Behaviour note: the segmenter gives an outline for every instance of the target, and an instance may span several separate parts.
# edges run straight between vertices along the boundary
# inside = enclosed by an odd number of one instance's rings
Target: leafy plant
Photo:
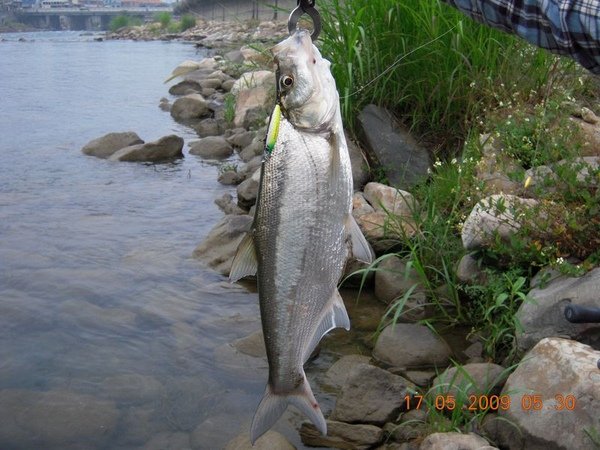
[[[401,2],[388,0],[359,0],[353,1],[329,0],[322,9],[323,19],[322,48],[324,53],[332,62],[332,68],[341,96],[343,115],[348,125],[352,128],[356,113],[368,102],[386,106],[429,140],[460,143],[467,134],[471,123],[487,109],[512,99],[516,84],[525,97],[532,92],[541,92],[553,73],[555,57],[546,52],[534,48],[515,37],[476,23],[438,0],[409,0]],[[561,63],[557,66],[562,69],[565,64]]]
[[[181,17],[180,26],[180,30],[183,31],[192,28],[196,26],[196,17],[192,14],[185,14]]]
[[[172,17],[171,13],[164,11],[155,14],[154,19],[155,21],[160,23],[163,29],[167,29],[170,23],[171,23]]]
[[[118,15],[112,19],[109,25],[109,29],[113,32],[115,32],[120,29],[125,27],[136,26],[141,25],[141,21],[139,18],[135,18],[131,16],[125,15]]]
[[[232,93],[227,93],[224,98],[224,117],[228,124],[232,124],[235,118],[236,98]]]

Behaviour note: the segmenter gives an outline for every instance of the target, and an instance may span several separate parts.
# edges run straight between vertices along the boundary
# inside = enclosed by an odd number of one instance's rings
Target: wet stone
[[[414,385],[406,379],[374,366],[365,364],[358,364],[351,371],[344,384],[330,419],[350,423],[365,423],[377,425],[382,425],[396,418],[405,401],[405,396],[409,393],[409,389],[414,389]]]
[[[370,360],[370,357],[362,355],[347,355],[342,357],[331,366],[327,371],[325,375],[324,383],[335,388],[341,388],[346,382],[352,368],[359,364],[369,364]]]
[[[246,431],[242,433],[232,440],[225,446],[224,450],[295,450],[295,447],[282,435],[275,431],[272,430],[268,431],[262,436],[252,445],[250,442],[250,434]]]
[[[351,424],[329,420],[327,420],[327,435],[323,437],[312,423],[304,422],[300,429],[300,434],[303,444],[313,447],[330,447],[339,449],[358,450],[364,450],[368,449],[382,441],[383,437],[383,430],[377,426],[362,424]]]

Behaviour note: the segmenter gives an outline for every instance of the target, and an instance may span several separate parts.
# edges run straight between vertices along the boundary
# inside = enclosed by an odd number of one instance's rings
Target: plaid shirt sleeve
[[[556,53],[570,56],[593,73],[600,74],[600,0],[443,0],[478,21],[488,25],[517,35],[525,39],[530,43]]]

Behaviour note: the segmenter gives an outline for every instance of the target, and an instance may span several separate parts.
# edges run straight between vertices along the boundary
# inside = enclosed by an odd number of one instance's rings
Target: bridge
[[[144,21],[149,20],[158,12],[172,12],[171,6],[163,7],[152,7],[130,7],[126,8],[94,7],[87,8],[83,7],[22,9],[14,12],[17,20],[22,23],[38,28],[54,30],[107,30],[112,19],[120,15],[126,15],[139,18]]]

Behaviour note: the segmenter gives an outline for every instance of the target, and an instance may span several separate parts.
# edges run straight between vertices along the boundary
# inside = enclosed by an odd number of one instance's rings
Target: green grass
[[[516,90],[525,98],[542,92],[554,70],[555,57],[544,51],[535,49],[517,38],[478,24],[438,0],[358,0],[350,1],[330,0],[320,7],[323,19],[322,51],[332,62],[332,69],[340,91],[343,114],[348,127],[352,127],[357,112],[369,102],[387,107],[428,141],[456,149],[458,144],[464,140],[474,120],[489,108],[512,99]]]
[[[120,15],[113,18],[110,23],[109,26],[110,31],[115,32],[120,29],[125,27],[138,26],[142,24],[141,19],[126,15]]]
[[[192,14],[185,14],[181,17],[180,26],[180,30],[183,31],[192,28],[196,25],[196,17]]]
[[[171,13],[164,11],[155,14],[154,19],[155,21],[160,23],[163,29],[167,29],[171,23],[172,19],[172,17]]]

